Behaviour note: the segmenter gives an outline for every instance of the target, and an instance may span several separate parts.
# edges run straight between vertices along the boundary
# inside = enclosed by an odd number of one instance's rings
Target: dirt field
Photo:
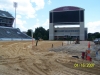
[[[84,51],[88,48],[87,47],[88,42],[82,42],[82,43],[78,45],[72,44],[69,45],[67,42],[60,41],[40,41],[38,42],[38,46],[35,46],[35,42],[34,40],[34,45],[32,49],[32,42],[28,41],[20,41],[4,42],[0,41],[0,75],[100,75],[100,65],[94,63],[95,62],[90,62],[85,60],[79,59],[72,57],[72,55],[76,55],[80,56],[82,51]],[[81,64],[82,63],[93,63],[95,64],[95,66],[91,68],[87,67],[74,67],[75,63]],[[91,47],[92,46],[95,44],[91,43]],[[52,50],[52,43],[54,48]],[[64,46],[62,48],[62,42]]]

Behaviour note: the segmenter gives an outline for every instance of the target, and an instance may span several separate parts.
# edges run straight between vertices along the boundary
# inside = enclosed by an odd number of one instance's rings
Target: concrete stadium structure
[[[14,18],[9,12],[0,10],[0,26],[11,27],[12,27],[13,21],[14,23]]]
[[[29,40],[33,39],[29,36],[21,32],[19,28],[13,28],[13,25],[12,27],[14,20],[14,18],[9,12],[0,10],[0,41],[9,40]]]
[[[78,37],[79,39],[79,35],[80,31],[79,32],[80,28],[78,27],[66,27],[68,28],[65,27],[63,28],[55,28],[54,31],[54,40],[65,39],[69,37],[73,39],[76,39]],[[87,39],[87,28],[85,28],[85,33],[84,31],[85,35],[85,39]]]
[[[80,40],[86,40],[87,38],[87,28],[84,28],[84,9],[79,7],[71,6],[63,6],[65,7],[61,7],[51,10],[49,13],[49,40],[54,40],[58,38],[56,37],[60,38],[58,37],[66,38],[64,37],[69,36],[73,38],[78,37],[79,37]],[[81,27],[77,27],[63,28],[56,28],[54,27],[58,25],[61,25],[59,26],[64,25],[68,25],[66,26],[71,25],[78,25]]]

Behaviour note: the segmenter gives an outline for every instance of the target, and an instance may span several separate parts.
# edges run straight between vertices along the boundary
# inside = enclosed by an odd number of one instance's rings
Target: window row
[[[55,30],[55,32],[79,32],[79,30]]]
[[[12,23],[13,20],[11,19],[4,19],[0,18],[0,23]]]

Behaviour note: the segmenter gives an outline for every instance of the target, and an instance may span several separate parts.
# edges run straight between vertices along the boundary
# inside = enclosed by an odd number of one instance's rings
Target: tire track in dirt
[[[78,73],[76,73],[73,71],[71,71],[72,69],[64,67],[64,66],[59,63],[55,62],[55,59],[52,58],[52,60],[48,60],[42,59],[43,63],[42,66],[45,64],[46,67],[50,73],[50,75],[78,75]]]
[[[21,67],[25,69],[30,75],[47,75],[41,71],[36,67],[33,65],[31,65],[31,66],[26,63],[27,62],[22,62],[22,63]]]
[[[85,71],[73,68],[66,66],[63,67],[66,67],[66,70],[63,71],[67,72],[66,71],[69,73],[71,74],[69,75],[88,75],[86,74],[91,75],[96,75],[94,74],[93,74],[90,72]],[[59,65],[62,65],[60,62]],[[71,63],[71,65],[67,64],[70,66],[72,65]]]
[[[0,65],[5,64],[13,64],[22,62],[24,59],[20,59],[19,57],[15,57],[17,58],[12,58],[0,59]]]
[[[33,62],[34,67],[38,68],[36,69],[39,70],[41,74],[39,75],[48,75],[48,73],[44,71],[44,70],[39,67],[42,67],[37,64],[34,64]]]
[[[87,72],[88,73],[88,75],[91,75],[92,74],[92,75],[99,75],[100,74],[99,72],[100,72],[100,68],[99,69],[97,67],[94,67],[94,68],[83,68],[83,67],[78,67],[76,68],[74,67],[74,63],[71,63],[71,62],[70,63],[60,63],[60,64],[62,64],[63,66],[70,68],[70,69],[79,70],[79,71]],[[58,62],[59,63],[59,62]]]

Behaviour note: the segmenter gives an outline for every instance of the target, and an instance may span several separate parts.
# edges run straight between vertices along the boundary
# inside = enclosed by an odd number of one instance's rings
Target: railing
[[[31,41],[33,39],[29,39],[19,38],[0,38],[0,41]],[[35,40],[34,38],[33,40]]]

